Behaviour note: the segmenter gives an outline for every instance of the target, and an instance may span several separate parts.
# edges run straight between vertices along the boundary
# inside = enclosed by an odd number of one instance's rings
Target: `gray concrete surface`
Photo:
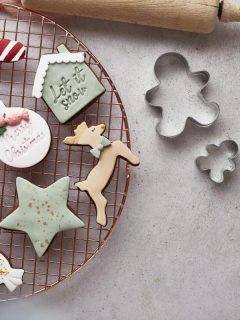
[[[0,309],[0,319],[11,320],[27,319],[36,320],[44,319],[73,320],[136,320],[240,320],[240,208],[239,203],[240,185],[240,160],[235,174],[221,186],[216,186],[195,167],[194,160],[204,149],[207,143],[215,143],[230,137],[240,143],[240,25],[219,26],[212,35],[198,35],[116,23],[103,22],[77,18],[57,18],[58,22],[78,36],[94,53],[105,67],[116,84],[125,105],[131,129],[133,150],[139,152],[142,162],[140,167],[133,170],[130,192],[121,220],[108,244],[97,257],[80,272],[68,281],[45,293],[26,300],[1,304]],[[221,116],[212,128],[202,129],[189,124],[184,134],[175,140],[169,141],[159,138],[154,129],[159,116],[144,103],[144,92],[156,84],[153,69],[154,62],[159,55],[168,51],[178,51],[187,57],[193,70],[207,69],[211,74],[211,79],[207,94],[208,98],[218,102],[221,108]]]

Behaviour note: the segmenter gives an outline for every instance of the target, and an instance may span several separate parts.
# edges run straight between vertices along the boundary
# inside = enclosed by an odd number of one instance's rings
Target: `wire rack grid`
[[[69,147],[63,144],[63,139],[72,134],[74,128],[84,120],[90,125],[104,123],[108,126],[105,135],[111,140],[121,139],[130,148],[130,134],[126,114],[119,95],[110,77],[96,58],[85,45],[69,32],[48,18],[13,5],[4,4],[0,13],[0,38],[5,38],[21,41],[27,48],[26,59],[13,64],[0,63],[0,98],[8,107],[23,107],[31,109],[39,113],[47,122],[50,127],[52,135],[52,143],[51,148],[46,158],[36,166],[26,169],[16,169],[0,163],[0,216],[1,220],[17,208],[18,204],[16,189],[16,177],[20,176],[41,187],[46,187],[62,177],[69,176],[71,180],[68,206],[85,223],[85,227],[78,230],[61,233],[57,235],[47,252],[42,258],[37,258],[28,236],[23,233],[0,230],[0,250],[9,259],[14,268],[21,268],[25,270],[23,285],[18,287],[13,293],[9,293],[5,286],[0,286],[0,301],[12,300],[22,297],[27,297],[51,288],[76,272],[102,248],[111,234],[121,214],[126,199],[130,176],[129,167],[125,161],[119,159],[110,183],[104,192],[108,202],[107,211],[108,223],[106,227],[99,226],[96,222],[96,209],[87,194],[78,191],[74,186],[76,181],[84,180],[97,161],[90,155],[88,147],[73,146]],[[73,52],[84,51],[86,55],[86,62],[107,90],[100,98],[66,124],[61,126],[43,100],[33,98],[31,94],[35,74],[41,55],[56,52],[57,45],[63,43]]]

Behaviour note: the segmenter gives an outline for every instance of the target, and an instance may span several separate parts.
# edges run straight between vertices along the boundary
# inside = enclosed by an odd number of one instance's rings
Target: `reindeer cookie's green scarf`
[[[110,144],[111,146],[111,143],[106,137],[102,136],[101,142],[97,147],[90,150],[91,154],[98,159],[100,158],[101,153],[105,147],[109,146]]]

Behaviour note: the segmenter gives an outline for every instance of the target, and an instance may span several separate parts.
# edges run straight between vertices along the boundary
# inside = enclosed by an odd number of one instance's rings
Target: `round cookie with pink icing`
[[[7,108],[0,100],[0,160],[10,166],[18,168],[27,168],[35,165],[44,159],[48,152],[51,144],[51,134],[48,126],[45,120],[35,112],[31,110],[20,108]]]

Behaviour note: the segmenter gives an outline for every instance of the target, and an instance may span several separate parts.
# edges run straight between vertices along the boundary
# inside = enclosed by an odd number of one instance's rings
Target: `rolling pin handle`
[[[31,10],[43,12],[45,11],[55,13],[84,16],[109,20],[126,22],[186,31],[202,33],[209,33],[214,30],[218,16],[220,21],[227,22],[240,22],[240,6],[233,2],[237,0],[188,0],[186,1],[180,0],[120,0],[38,0],[21,0],[23,7]]]
[[[223,22],[240,22],[240,6],[235,4],[230,0],[221,0],[219,3],[219,19]]]

